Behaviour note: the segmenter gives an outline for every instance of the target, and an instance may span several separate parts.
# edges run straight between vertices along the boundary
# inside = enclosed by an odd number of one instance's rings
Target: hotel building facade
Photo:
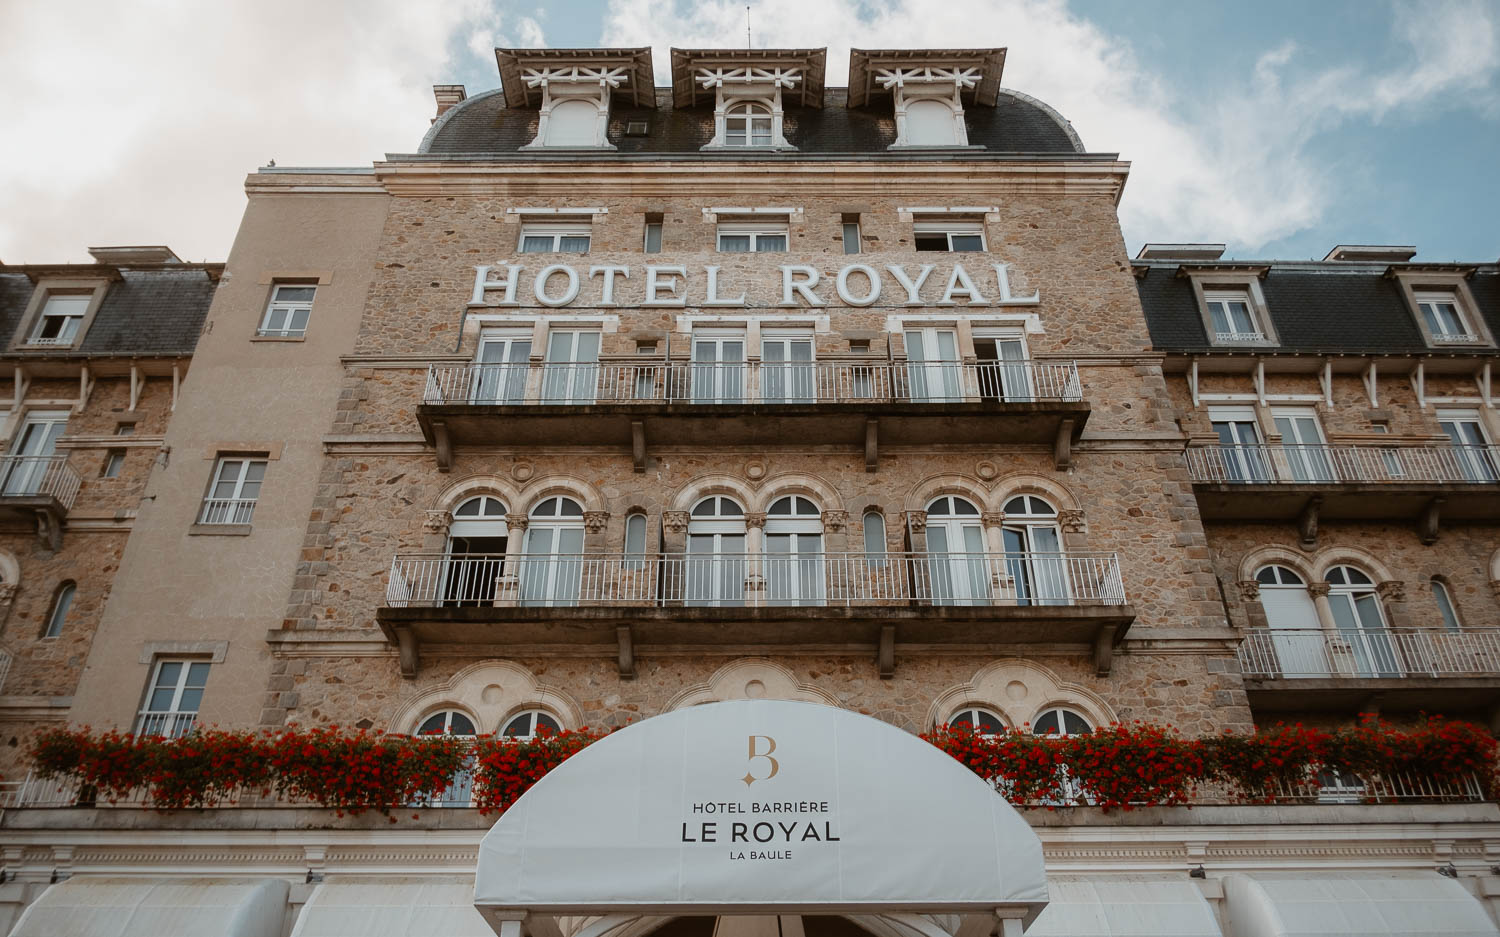
[[[41,504],[24,477],[0,502],[27,530],[7,536],[0,571],[17,606],[6,624],[9,807],[0,820],[0,908],[19,936],[62,933],[88,909],[168,905],[239,934],[429,933],[609,937],[652,932],[870,932],[883,937],[1067,934],[1494,933],[1492,895],[1500,894],[1500,812],[1481,796],[1364,798],[1357,779],[1331,778],[1308,803],[1014,811],[960,832],[944,809],[973,805],[909,739],[935,724],[1071,734],[1141,719],[1196,737],[1290,721],[1337,726],[1374,711],[1396,722],[1435,711],[1493,726],[1500,701],[1500,477],[1490,370],[1500,318],[1497,264],[1413,264],[1414,249],[1342,245],[1320,263],[1225,262],[1222,246],[1155,244],[1128,258],[1116,214],[1129,164],[1086,148],[1062,114],[1001,83],[1005,49],[852,51],[848,88],[824,87],[825,50],[672,50],[670,87],[656,88],[649,49],[497,50],[501,87],[479,95],[439,85],[436,118],[415,151],[353,169],[259,169],[228,262],[135,273],[117,257],[87,271],[3,268],[15,383],[8,423],[17,466],[42,432],[85,479],[75,502]],[[564,800],[514,814],[559,874],[539,886],[478,812],[458,804],[398,822],[255,800],[197,812],[73,806],[74,793],[25,777],[26,734],[56,721],[181,736],[196,726],[340,725],[396,733],[531,735],[542,728],[625,727],[570,775],[580,817],[606,787],[640,785],[639,802],[581,833]],[[746,721],[764,717],[815,752],[870,732],[894,790],[921,791],[838,867],[925,881],[904,899],[814,895],[820,869],[734,873],[754,898],[704,890],[668,901],[653,892],[620,814],[654,817],[660,788],[603,749],[654,734],[685,766],[686,739],[731,737],[743,772]],[[105,319],[113,296],[148,274],[195,283],[170,332],[136,313]],[[35,347],[54,313],[87,294],[71,354]],[[985,913],[966,874],[984,864],[1024,885]],[[124,444],[107,423],[139,410],[146,424]],[[115,446],[137,474],[111,490]],[[73,410],[46,433],[31,427],[53,405]],[[563,791],[562,769],[537,786],[537,804]],[[108,360],[89,354],[109,326]]]

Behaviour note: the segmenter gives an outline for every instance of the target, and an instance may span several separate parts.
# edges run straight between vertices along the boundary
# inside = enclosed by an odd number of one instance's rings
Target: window
[[[1248,291],[1205,291],[1204,296],[1214,332],[1214,339],[1216,343],[1264,341],[1266,337],[1256,320],[1253,303]]]
[[[521,604],[525,606],[573,606],[579,603],[585,560],[583,556],[584,537],[583,508],[577,501],[569,497],[556,496],[545,499],[533,508],[525,535],[520,580]]]
[[[905,144],[913,146],[953,146],[962,142],[957,138],[954,109],[944,100],[928,98],[911,101],[905,105]]]
[[[554,103],[548,116],[544,144],[549,147],[594,147],[599,145],[598,133],[599,125],[599,105],[594,101],[574,98]]]
[[[625,135],[632,137],[644,137],[648,135],[649,131],[649,122],[645,120],[630,120],[626,122]]]
[[[663,222],[659,220],[647,220],[644,229],[644,253],[661,253],[662,245]]]
[[[692,335],[691,395],[693,403],[739,403],[744,399],[746,368],[745,333],[735,330],[696,329]]]
[[[508,525],[506,519],[506,506],[498,498],[488,495],[479,495],[467,499],[454,510],[446,548],[440,605],[447,606],[490,606],[495,599],[504,568],[508,542]]]
[[[127,436],[134,435],[136,427],[134,423],[122,423],[118,423],[115,433],[116,436]]]
[[[519,253],[587,253],[590,247],[591,225],[587,223],[524,224],[521,228]]]
[[[645,564],[647,521],[646,515],[641,513],[630,513],[626,519],[624,547],[625,559],[624,566],[628,569],[641,569]]]
[[[1246,665],[1246,670],[1259,674],[1273,674],[1288,678],[1326,677],[1331,673],[1320,618],[1314,601],[1302,577],[1292,569],[1279,565],[1267,565],[1256,571],[1254,579],[1260,584],[1259,598],[1270,632],[1268,636],[1256,634],[1246,638],[1246,646],[1253,648],[1253,662]]]
[[[1211,408],[1209,414],[1211,425],[1219,439],[1219,446],[1209,449],[1203,454],[1209,458],[1209,464],[1205,467],[1212,481],[1248,483],[1265,483],[1271,478],[1267,452],[1262,443],[1254,408]]]
[[[1003,509],[1005,516],[1002,534],[1005,551],[1006,575],[1017,605],[1066,605],[1071,598],[1068,568],[1063,552],[1056,509],[1042,498],[1030,494],[1009,498]]]
[[[769,403],[803,403],[815,401],[817,394],[816,365],[814,361],[813,331],[804,329],[794,330],[763,329],[762,336],[760,377],[762,400]]]
[[[1461,626],[1453,603],[1446,585],[1440,579],[1434,578],[1429,582],[1436,603],[1439,609],[1445,629],[1451,632],[1461,631]]]
[[[52,607],[43,636],[45,638],[55,638],[60,636],[65,625],[67,616],[76,593],[76,585],[71,582],[66,582],[59,587],[53,602]]]
[[[979,605],[988,603],[990,595],[985,541],[978,508],[971,502],[961,497],[943,496],[927,505],[926,535],[929,572],[934,603],[944,605]]]
[[[805,497],[788,495],[777,499],[768,509],[765,530],[765,558],[768,604],[773,606],[814,605],[823,604],[825,594],[821,512],[816,505]]]
[[[1433,341],[1440,342],[1469,343],[1478,341],[1478,337],[1467,325],[1456,292],[1418,292],[1414,294],[1423,321]]]
[[[464,713],[450,710],[432,714],[422,722],[414,734],[420,736],[443,735],[462,736],[473,736],[477,734],[473,721]]]
[[[863,514],[863,543],[867,565],[878,568],[885,565],[885,555],[887,551],[885,523],[882,513],[870,511]]]
[[[743,508],[731,498],[714,496],[703,499],[691,509],[687,535],[686,604],[690,606],[741,606],[745,604],[746,542],[746,521]]]
[[[1273,408],[1271,414],[1277,432],[1281,437],[1281,449],[1277,455],[1276,474],[1299,483],[1328,482],[1335,480],[1330,450],[1326,446],[1316,411],[1310,408]]]
[[[426,805],[437,807],[467,807],[472,803],[473,795],[475,758],[473,750],[465,751],[463,763],[447,787],[432,794],[424,793],[413,806]],[[449,736],[471,739],[477,735],[474,723],[468,715],[463,712],[449,710],[433,713],[422,721],[414,734],[418,736]]]
[[[41,346],[72,346],[92,300],[93,294],[64,293],[60,294],[49,294],[27,344]]]
[[[953,714],[948,723],[949,727],[969,729],[981,735],[993,735],[1001,733],[1005,730],[1004,720],[997,714],[990,710],[978,707],[967,707]]]
[[[1478,410],[1438,410],[1437,415],[1440,425],[1451,441],[1453,465],[1455,479],[1475,483],[1489,483],[1500,480],[1500,466],[1497,462],[1495,451],[1481,422]]]
[[[528,739],[541,735],[561,732],[562,728],[557,719],[545,711],[534,709],[518,713],[509,720],[502,731],[502,735],[509,738]]]
[[[718,226],[718,252],[786,252],[788,244],[788,230],[786,224],[743,224],[725,223]]]
[[[64,411],[30,411],[13,441],[9,454],[0,465],[3,482],[0,486],[0,493],[12,496],[27,496],[55,493],[57,478],[53,467],[67,458],[55,453],[56,442],[65,429],[68,413]]]
[[[920,252],[981,252],[986,250],[982,222],[945,221],[941,222],[917,222],[914,226],[914,239],[915,249]]]
[[[1338,661],[1339,674],[1366,677],[1400,677],[1402,673],[1394,645],[1383,616],[1383,611],[1371,578],[1361,570],[1348,566],[1335,566],[1325,576],[1330,588],[1328,599],[1336,628],[1349,647],[1349,659]]]
[[[210,667],[207,661],[176,659],[158,659],[150,680],[145,703],[138,717],[135,731],[138,736],[162,736],[168,738],[179,738],[191,732],[195,724]]]
[[[768,147],[773,145],[773,117],[771,109],[759,103],[746,102],[733,105],[726,109],[724,145],[732,147]]]
[[[122,449],[108,449],[100,477],[107,478],[117,478],[121,473],[126,452]]]
[[[1063,708],[1048,708],[1039,714],[1032,724],[1032,732],[1036,735],[1073,736],[1088,734],[1093,730],[1090,723],[1081,715],[1071,710]]]
[[[267,464],[267,460],[241,457],[222,457],[218,460],[209,493],[204,500],[198,523],[207,525],[230,524],[250,524]]]
[[[845,215],[842,227],[842,233],[843,249],[845,254],[857,254],[861,252],[861,233],[858,215]]]
[[[278,285],[273,288],[272,296],[257,335],[265,337],[301,337],[305,334],[314,298],[316,287],[311,285]]]

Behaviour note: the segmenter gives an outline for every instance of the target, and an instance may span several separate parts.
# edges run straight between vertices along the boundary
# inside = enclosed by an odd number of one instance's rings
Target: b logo
[[[742,780],[749,786],[758,780],[767,780],[776,776],[779,771],[779,761],[771,755],[776,751],[776,743],[773,737],[767,736],[750,735],[748,739],[748,760],[750,764],[749,770]],[[754,773],[754,763],[757,759],[763,759],[770,764],[770,772],[761,777],[757,777]],[[764,751],[756,750],[763,746],[758,743],[764,743]]]

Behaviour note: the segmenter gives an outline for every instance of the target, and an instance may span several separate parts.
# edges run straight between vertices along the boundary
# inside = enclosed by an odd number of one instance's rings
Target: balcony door
[[[809,499],[798,496],[786,496],[775,501],[768,510],[765,531],[766,550],[763,558],[767,586],[768,604],[787,606],[823,605],[826,600],[826,594],[821,512]]]
[[[575,606],[579,603],[585,560],[583,553],[584,528],[582,506],[572,498],[556,496],[545,499],[531,511],[527,528],[520,580],[521,604],[527,606]]]
[[[1042,498],[1030,495],[1012,497],[1004,506],[1005,520],[1003,531],[1006,570],[1017,605],[1067,605],[1072,599],[1067,566],[1063,553],[1056,509]]]
[[[1222,481],[1244,483],[1264,483],[1271,480],[1260,433],[1253,408],[1214,408],[1210,410],[1211,425],[1219,439],[1218,462],[1213,468]]]
[[[530,332],[520,334],[488,333],[481,335],[470,390],[470,402],[478,404],[508,404],[524,402],[532,343]]]
[[[546,362],[543,373],[542,402],[554,404],[591,404],[595,402],[599,368],[600,332],[565,330],[549,332]]]
[[[1465,481],[1477,483],[1489,483],[1500,480],[1500,473],[1497,469],[1494,450],[1476,411],[1438,411],[1439,423],[1454,447],[1459,477]]]
[[[1333,470],[1316,411],[1305,408],[1276,408],[1271,411],[1276,428],[1282,439],[1284,465],[1290,479],[1300,483],[1329,482],[1334,480]]]
[[[1362,570],[1349,566],[1336,566],[1329,570],[1326,577],[1331,589],[1328,598],[1336,627],[1349,648],[1350,659],[1341,672],[1351,670],[1360,677],[1400,677],[1402,672],[1373,581]]]
[[[765,330],[762,334],[760,379],[762,401],[770,403],[795,403],[816,401],[817,397],[813,334],[808,330],[788,331]]]
[[[687,541],[688,554],[684,561],[684,599],[688,606],[741,606],[745,605],[746,541],[746,521],[743,508],[730,497],[712,496],[699,501],[690,512]]]
[[[913,401],[929,402],[962,401],[964,397],[960,379],[961,365],[956,331],[950,329],[924,328],[906,330],[905,339],[909,393]]]
[[[986,605],[990,599],[989,577],[986,562],[984,537],[979,509],[971,502],[961,497],[945,496],[932,501],[927,508],[926,533],[932,600],[937,605]]]
[[[4,495],[13,496],[36,495],[41,489],[58,439],[64,432],[68,415],[66,412],[34,412],[28,414],[12,445],[6,467],[2,491]]]
[[[505,505],[497,498],[485,494],[467,499],[454,510],[441,578],[439,604],[443,606],[491,606],[497,596],[498,584],[504,571],[504,562],[508,541],[508,529]]]
[[[695,331],[692,349],[691,397],[694,403],[738,403],[744,400],[745,354],[745,337],[743,332],[715,331]]]
[[[975,334],[974,341],[977,362],[978,390],[982,399],[996,401],[1026,401],[1035,399],[1036,393],[1031,377],[1024,340],[1019,336],[988,337],[981,334]]]
[[[1331,673],[1322,626],[1313,599],[1300,575],[1285,566],[1269,565],[1257,571],[1255,578],[1259,584],[1259,597],[1270,631],[1270,648],[1275,657],[1274,666],[1285,678],[1327,677]],[[1273,665],[1272,661],[1264,661],[1262,665]]]

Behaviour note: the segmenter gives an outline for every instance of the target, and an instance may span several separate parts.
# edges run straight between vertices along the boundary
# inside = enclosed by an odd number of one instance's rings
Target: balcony
[[[992,444],[1037,443],[1053,445],[1059,466],[1064,467],[1089,415],[1075,363],[1016,361],[973,363],[859,361],[708,364],[658,361],[571,364],[534,363],[431,366],[418,416],[425,437],[437,449],[440,468],[449,468],[454,446],[615,445],[632,449],[637,469],[644,472],[646,445],[775,445],[810,441],[865,449],[868,469],[875,470],[879,444],[921,446],[957,441]]]
[[[1457,631],[1433,629],[1399,629],[1336,631],[1279,628],[1252,631],[1243,638],[1238,654],[1251,706],[1258,712],[1316,711],[1357,712],[1425,712],[1444,715],[1477,714],[1485,718],[1500,699],[1500,629]]]
[[[1205,520],[1301,520],[1306,541],[1319,520],[1371,520],[1418,519],[1424,538],[1435,538],[1439,505],[1444,513],[1484,523],[1500,520],[1500,448],[1487,446],[1392,447],[1374,446],[1190,446],[1186,451],[1187,465],[1197,493],[1200,511]]]
[[[1116,555],[1107,553],[1009,554],[822,553],[818,554],[520,555],[397,555],[392,562],[385,605],[376,616],[388,639],[400,649],[403,675],[416,675],[422,645],[593,647],[619,659],[622,676],[634,675],[634,649],[643,646],[819,648],[844,651],[866,649],[876,654],[883,676],[893,673],[895,644],[988,649],[1025,644],[1076,644],[1093,650],[1097,669],[1105,672],[1135,613],[1127,603]]]
[[[35,528],[44,546],[53,551],[61,548],[62,525],[77,496],[81,482],[79,476],[69,464],[65,455],[36,456],[0,456],[0,524]]]

